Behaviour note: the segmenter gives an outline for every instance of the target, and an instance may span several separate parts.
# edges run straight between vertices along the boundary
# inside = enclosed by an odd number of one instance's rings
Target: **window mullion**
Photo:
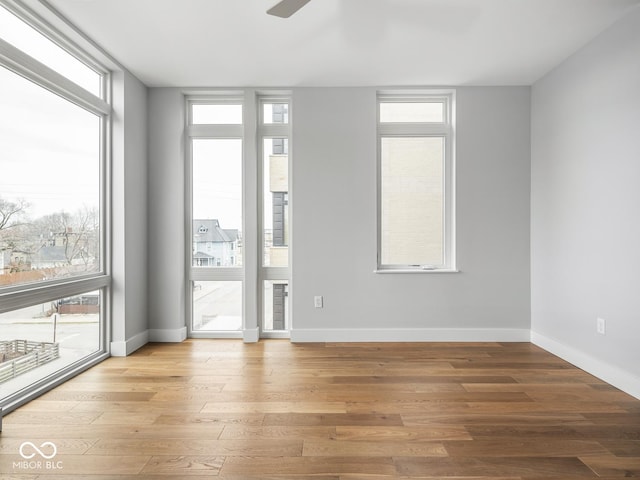
[[[187,127],[187,135],[192,138],[242,138],[243,136],[244,129],[242,125],[191,125]]]

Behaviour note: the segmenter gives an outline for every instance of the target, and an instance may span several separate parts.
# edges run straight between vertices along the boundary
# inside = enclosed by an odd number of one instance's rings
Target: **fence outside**
[[[36,342],[25,340],[12,340],[8,341],[0,341],[0,384],[14,378],[19,375],[59,358],[59,344],[47,342]]]

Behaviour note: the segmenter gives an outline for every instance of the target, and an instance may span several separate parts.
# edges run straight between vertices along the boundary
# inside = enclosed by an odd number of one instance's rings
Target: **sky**
[[[0,66],[0,163],[0,197],[9,201],[24,200],[29,204],[28,216],[33,219],[47,214],[62,211],[73,212],[84,207],[93,208],[99,206],[100,166],[100,121],[99,117],[67,101],[24,78]],[[99,75],[15,17],[0,6],[0,37],[94,93],[99,93]]]
[[[218,219],[222,229],[242,229],[242,139],[193,139],[193,219]]]
[[[97,207],[99,202],[100,168],[99,144],[100,121],[97,116],[66,101],[0,66],[0,158],[0,195],[3,199],[13,201],[21,199],[29,203],[28,215],[33,218],[63,210],[73,212],[83,207]]]

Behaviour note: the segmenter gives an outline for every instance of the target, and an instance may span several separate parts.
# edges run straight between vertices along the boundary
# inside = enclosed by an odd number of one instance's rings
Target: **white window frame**
[[[455,235],[455,89],[443,89],[431,90],[415,91],[382,91],[378,92],[376,104],[377,116],[377,259],[375,273],[445,273],[456,272]],[[382,161],[381,154],[383,138],[394,137],[431,137],[443,137],[445,142],[443,212],[444,224],[443,235],[444,262],[440,265],[392,264],[382,264]],[[380,113],[382,103],[426,103],[435,102],[444,104],[444,122],[381,122]]]
[[[262,337],[288,337],[290,331],[261,332],[263,313],[263,289],[265,280],[291,280],[291,247],[293,232],[289,230],[289,267],[265,267],[262,262],[263,246],[262,218],[263,212],[262,195],[262,137],[291,138],[291,92],[280,90],[259,90],[248,88],[240,90],[212,89],[191,89],[182,91],[185,97],[185,205],[185,241],[186,289],[186,312],[188,336],[192,338],[241,338],[246,342],[255,342]],[[243,146],[242,186],[243,190],[243,264],[239,267],[192,267],[192,201],[193,193],[192,176],[193,172],[191,140],[195,138],[242,138]],[[204,281],[208,280],[233,280],[242,281],[243,288],[242,305],[242,329],[238,331],[193,331],[193,281]],[[243,124],[192,124],[192,104],[223,104],[240,102],[243,106]],[[263,124],[263,103],[276,103],[280,101],[289,103],[289,124]],[[289,178],[291,178],[291,140],[289,146]],[[289,323],[290,328],[293,320],[290,314]],[[292,188],[289,184],[289,202]],[[289,282],[289,299],[292,290]]]
[[[289,181],[288,200],[288,219],[292,218],[291,210],[292,206],[291,198],[292,160],[292,98],[290,92],[275,92],[271,94],[267,93],[259,94],[257,103],[258,109],[257,146],[258,182],[259,186],[258,205],[258,228],[260,240],[258,287],[260,311],[259,319],[260,338],[289,338],[292,321],[290,308],[288,309],[289,317],[288,330],[264,330],[265,310],[264,286],[266,281],[287,281],[288,289],[288,301],[291,302],[291,293],[292,237],[291,224],[289,224],[288,260],[287,267],[264,266],[263,262],[264,254],[264,190],[264,139],[273,138],[288,138],[288,177]],[[264,105],[282,103],[288,105],[288,123],[264,123]]]
[[[252,242],[247,238],[246,197],[246,156],[245,125],[247,121],[247,109],[245,96],[243,92],[229,92],[221,91],[209,93],[189,93],[185,94],[186,113],[185,117],[186,143],[185,149],[186,157],[186,186],[185,190],[186,198],[186,223],[185,227],[186,239],[185,245],[187,277],[187,333],[190,338],[243,338],[246,323],[247,309],[245,309],[247,281],[245,273],[248,260],[251,264],[251,256],[246,254]],[[243,231],[243,265],[228,267],[201,267],[193,266],[192,252],[193,240],[193,154],[192,141],[199,139],[240,139],[242,143],[242,197]],[[240,330],[218,331],[193,330],[193,285],[195,281],[240,281],[242,285],[242,326]],[[227,105],[230,104],[242,104],[243,116],[243,124],[193,124],[192,111],[193,105]]]
[[[0,0],[1,5],[102,76],[100,96],[96,96],[54,70],[0,38],[0,65],[31,82],[100,117],[100,237],[100,271],[84,275],[28,284],[15,285],[0,288],[0,314],[96,290],[100,290],[100,337],[98,350],[17,392],[5,398],[2,403],[2,409],[7,413],[105,359],[109,356],[107,346],[110,340],[110,327],[111,241],[110,205],[111,173],[111,74],[105,67],[26,7]]]

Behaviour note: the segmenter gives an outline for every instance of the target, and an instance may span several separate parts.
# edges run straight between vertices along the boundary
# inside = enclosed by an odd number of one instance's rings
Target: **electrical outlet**
[[[315,296],[314,299],[314,307],[317,308],[323,308],[323,296]]]
[[[605,335],[606,333],[606,324],[605,319],[601,318],[597,318],[597,333],[601,335]]]

